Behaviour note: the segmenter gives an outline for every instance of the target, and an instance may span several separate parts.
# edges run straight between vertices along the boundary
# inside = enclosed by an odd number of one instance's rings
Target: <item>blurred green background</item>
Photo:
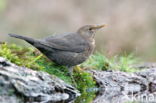
[[[49,35],[62,33],[67,32],[74,32],[80,27],[87,24],[101,24],[105,23],[109,25],[104,29],[100,31],[96,34],[96,51],[105,51],[105,55],[110,56],[126,53],[135,53],[146,60],[151,61],[156,61],[156,4],[156,0],[0,0],[0,41],[7,41],[11,43],[21,43],[18,45],[22,45],[31,46],[26,43],[22,41],[8,37],[7,33],[14,33],[22,35],[30,36],[36,38],[42,38]]]

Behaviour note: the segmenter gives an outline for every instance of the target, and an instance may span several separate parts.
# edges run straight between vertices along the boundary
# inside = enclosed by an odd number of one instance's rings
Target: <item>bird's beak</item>
[[[93,29],[100,29],[107,26],[106,24],[101,24],[103,25],[96,25],[91,28]]]

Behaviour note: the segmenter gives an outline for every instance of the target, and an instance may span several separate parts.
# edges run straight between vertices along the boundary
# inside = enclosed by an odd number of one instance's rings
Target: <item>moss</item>
[[[82,91],[80,92],[82,93],[80,97],[78,97],[74,103],[91,103],[95,97],[96,95],[95,96],[96,91],[90,89],[95,88],[96,88],[96,83],[93,79],[90,73],[84,72],[83,70],[79,69],[77,69],[75,68],[74,78],[77,78],[75,79],[76,81],[78,90]],[[88,91],[89,88],[91,91]]]
[[[40,68],[39,64],[36,63],[36,61],[40,59],[42,56],[42,54],[38,54],[34,53],[37,51],[35,49],[29,48],[25,48],[18,46],[14,45],[16,44],[9,45],[6,43],[2,44],[0,46],[0,56],[1,56],[20,66],[22,66],[34,69],[38,69]]]
[[[66,82],[70,83],[71,85],[72,83],[72,81],[69,75],[68,74],[68,68],[67,68],[63,66],[58,65],[48,60],[44,57],[43,58],[36,61],[36,63],[40,66],[40,70],[44,71],[52,75],[54,75],[60,78]]]

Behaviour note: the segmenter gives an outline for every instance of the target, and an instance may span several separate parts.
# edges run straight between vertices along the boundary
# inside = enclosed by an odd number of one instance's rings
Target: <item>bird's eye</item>
[[[92,29],[93,28],[89,28],[90,32]]]

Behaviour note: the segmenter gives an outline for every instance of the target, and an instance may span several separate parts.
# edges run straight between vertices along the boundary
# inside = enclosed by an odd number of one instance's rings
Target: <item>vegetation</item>
[[[89,58],[86,62],[81,65],[82,67],[87,69],[88,68],[102,70],[119,70],[125,72],[136,72],[136,69],[132,68],[130,65],[137,63],[139,60],[138,58],[134,58],[134,54],[132,54],[121,56],[116,56],[112,58],[109,58],[109,59],[102,54],[98,52],[97,52]]]
[[[123,56],[118,56],[109,59],[102,54],[97,52],[95,54],[90,57],[87,61],[80,65],[81,68],[75,68],[74,73],[74,77],[76,82],[77,88],[78,89],[81,91],[82,95],[82,97],[78,98],[78,99],[77,103],[81,103],[79,102],[82,101],[83,98],[83,103],[88,103],[92,101],[92,100],[95,96],[95,91],[91,91],[88,93],[87,89],[90,88],[95,88],[96,86],[96,84],[94,80],[90,74],[82,70],[85,69],[89,69],[108,70],[118,70],[126,72],[132,72],[136,70],[128,66],[137,62],[137,59],[135,59],[134,60],[133,55]],[[49,60],[44,56],[37,50],[33,48],[25,48],[18,46],[14,44],[11,45],[6,43],[2,43],[0,46],[0,56],[7,58],[7,59],[16,64],[20,66],[22,66],[37,70],[48,72],[48,73],[56,76],[71,84],[72,84],[72,80],[70,76],[68,74],[68,70],[66,67],[58,65],[54,63]]]

